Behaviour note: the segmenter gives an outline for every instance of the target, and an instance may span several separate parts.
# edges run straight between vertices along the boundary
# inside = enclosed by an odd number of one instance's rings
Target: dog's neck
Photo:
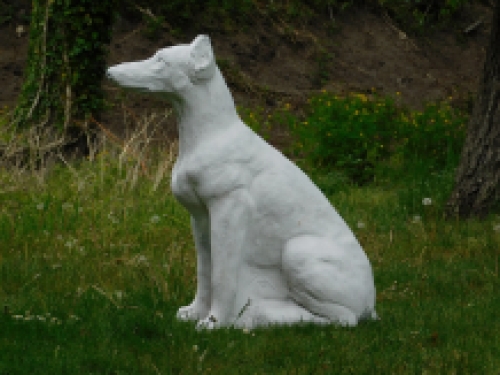
[[[179,130],[179,157],[184,156],[196,148],[199,143],[206,142],[210,137],[224,136],[224,133],[235,127],[244,126],[238,116],[232,96],[218,67],[213,77],[207,81],[192,85],[185,90],[178,92],[179,100],[174,103],[178,118]]]

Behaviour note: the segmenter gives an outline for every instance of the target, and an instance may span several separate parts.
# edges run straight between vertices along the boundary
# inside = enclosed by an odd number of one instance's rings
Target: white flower
[[[115,291],[115,295],[117,299],[121,300],[123,298],[123,294],[125,294],[121,291]]]
[[[357,224],[357,227],[360,228],[365,228],[365,224],[363,222],[359,221]]]
[[[416,214],[413,218],[413,223],[416,223],[421,221],[421,216],[417,215]]]
[[[159,222],[160,221],[160,217],[157,215],[153,215],[150,220],[151,223],[155,224]]]
[[[37,209],[39,210],[43,210],[45,206],[44,203],[38,203],[36,206]]]
[[[432,202],[431,198],[423,198],[422,203],[423,205],[427,206],[432,204]]]
[[[23,25],[19,25],[17,26],[16,27],[16,33],[18,38],[23,36],[25,34],[26,30],[24,26]]]

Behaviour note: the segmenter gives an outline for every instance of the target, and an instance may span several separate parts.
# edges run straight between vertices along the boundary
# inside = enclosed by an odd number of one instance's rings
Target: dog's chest
[[[177,200],[189,210],[192,209],[196,209],[203,205],[199,198],[196,194],[193,185],[190,181],[188,177],[187,169],[181,162],[176,162],[172,171],[171,186],[172,191]]]

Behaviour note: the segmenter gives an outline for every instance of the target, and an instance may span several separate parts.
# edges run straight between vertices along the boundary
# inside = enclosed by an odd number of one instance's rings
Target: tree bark
[[[500,98],[500,0],[496,0],[495,9],[492,24],[490,39],[476,101],[473,110],[468,126],[467,135],[461,156],[461,160],[455,176],[455,187],[447,203],[445,212],[447,218],[457,218],[464,219],[472,217],[483,219],[489,214],[500,198],[500,108],[499,104]]]
[[[18,130],[27,129],[38,129],[33,133],[57,133],[66,145],[72,142],[69,138],[80,141],[82,136],[82,129],[88,127],[90,117],[97,117],[104,106],[104,96],[101,89],[101,82],[105,72],[105,58],[111,35],[111,30],[115,0],[98,2],[90,0],[34,0],[33,4],[30,29],[30,44],[23,86],[12,121],[13,128]]]

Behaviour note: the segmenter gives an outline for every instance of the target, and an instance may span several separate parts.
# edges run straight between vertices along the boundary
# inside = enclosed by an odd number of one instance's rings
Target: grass
[[[449,164],[437,171],[427,159],[402,157],[400,152],[377,163],[374,182],[361,186],[354,185],[340,170],[318,171],[307,169],[355,233],[372,262],[377,290],[377,311],[382,320],[375,322],[364,322],[355,328],[301,326],[258,329],[250,332],[232,329],[197,333],[193,324],[176,322],[176,310],[191,301],[195,288],[195,255],[188,214],[173,198],[169,186],[169,173],[176,150],[176,142],[168,142],[157,152],[129,143],[130,154],[102,139],[101,151],[86,160],[55,164],[37,169],[0,167],[0,308],[0,374],[180,374],[203,373],[226,374],[424,374],[497,374],[500,366],[500,348],[498,344],[500,298],[498,260],[500,244],[500,217],[491,214],[486,221],[443,221],[442,208],[452,188],[455,165]]]

